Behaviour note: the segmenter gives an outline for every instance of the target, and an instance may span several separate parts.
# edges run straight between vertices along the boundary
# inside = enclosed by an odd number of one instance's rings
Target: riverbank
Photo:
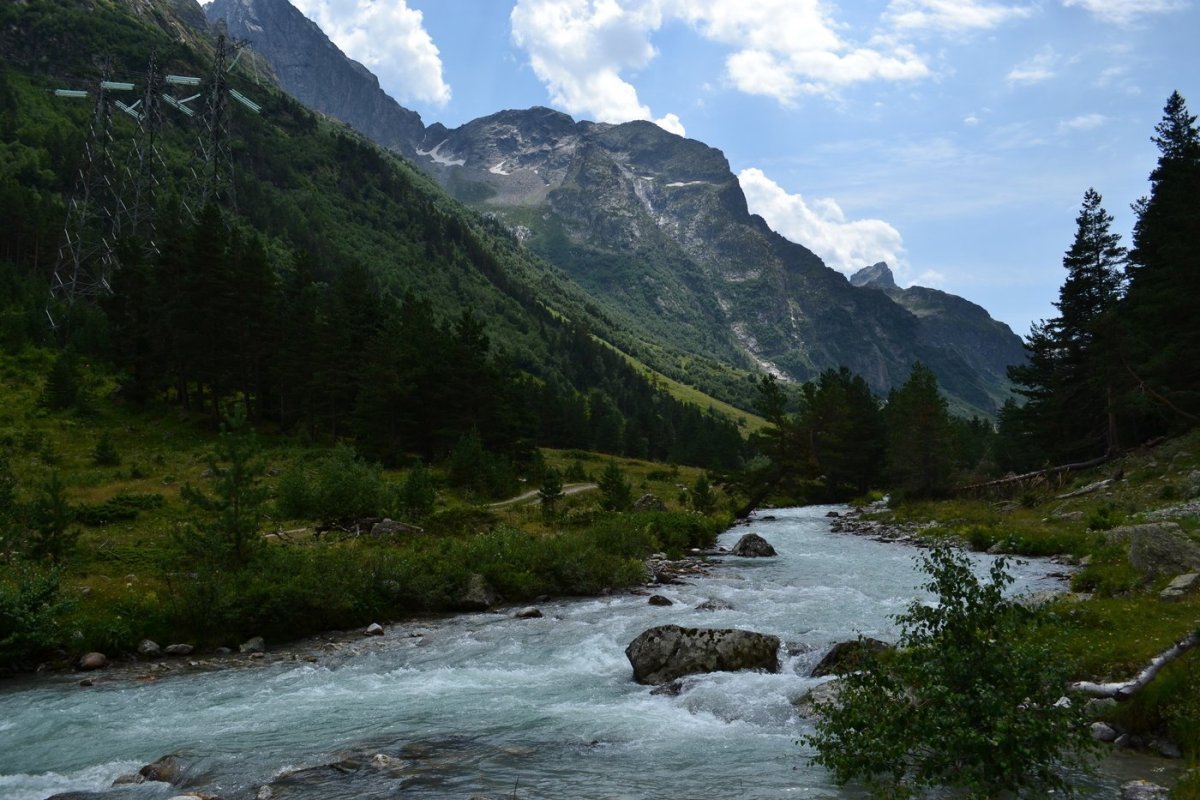
[[[481,796],[526,800],[628,796],[708,797],[735,794],[747,800],[772,800],[797,792],[826,797],[840,796],[823,771],[810,768],[795,743],[804,728],[791,703],[819,681],[807,676],[828,646],[859,634],[893,639],[891,613],[922,593],[909,548],[886,547],[866,538],[829,533],[825,509],[784,509],[721,533],[717,543],[728,548],[749,530],[760,534],[779,552],[778,558],[710,558],[709,574],[683,575],[684,582],[662,583],[590,598],[550,599],[536,605],[544,616],[520,619],[509,606],[500,613],[472,613],[400,622],[375,639],[351,630],[326,651],[320,636],[276,661],[270,640],[265,658],[249,660],[246,668],[172,673],[171,679],[106,681],[78,688],[78,674],[21,680],[0,694],[0,795],[21,800],[42,800],[58,791],[103,791],[114,780],[175,751],[185,753],[193,766],[176,792],[219,793],[228,800],[247,800],[277,781],[278,797],[298,800],[403,795],[428,800]],[[685,677],[676,696],[656,695],[633,682],[624,649],[640,632],[661,624],[759,630],[784,641],[780,673],[718,673]],[[1020,586],[1036,589],[1044,583],[1040,569],[1019,571]],[[662,595],[671,605],[650,604],[649,593]],[[376,754],[391,760],[387,769],[375,767]]]
[[[1074,680],[1127,681],[1159,655],[1200,625],[1200,590],[1181,577],[1200,569],[1200,518],[1197,513],[1200,490],[1200,436],[1194,434],[1127,454],[1098,468],[1077,475],[1069,485],[1046,485],[1013,498],[1000,497],[907,503],[891,509],[878,505],[834,523],[843,530],[884,540],[923,543],[951,540],[968,549],[1013,555],[1050,556],[1060,562],[1069,578],[1071,592],[1048,606],[1049,623],[1041,634],[1043,643],[1070,665]],[[1115,733],[1104,734],[1138,750],[1171,755],[1182,765],[1200,766],[1200,657],[1194,649],[1166,666],[1144,690],[1122,702],[1109,704],[1099,719]],[[1193,772],[1176,789],[1176,797],[1200,798],[1200,777]]]

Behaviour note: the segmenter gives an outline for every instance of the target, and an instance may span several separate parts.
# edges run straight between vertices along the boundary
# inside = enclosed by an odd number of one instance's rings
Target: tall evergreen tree
[[[1102,196],[1092,188],[1085,193],[1074,240],[1062,261],[1067,274],[1055,305],[1060,315],[1033,328],[1027,342],[1030,362],[1010,369],[1010,376],[1029,401],[1019,415],[1048,458],[1058,461],[1116,451],[1118,446],[1117,413],[1119,342],[1114,319],[1121,288],[1126,253],[1117,234],[1111,231],[1113,218],[1102,206]]]
[[[939,391],[937,379],[929,368],[918,362],[914,365],[908,381],[901,387],[890,392],[885,410],[888,431],[887,464],[891,487],[907,497],[933,497],[942,494],[949,487],[952,468],[952,432],[947,403]]]
[[[1136,388],[1159,408],[1165,419],[1195,424],[1200,417],[1200,321],[1196,314],[1196,298],[1200,296],[1200,134],[1182,96],[1176,91],[1168,100],[1153,140],[1161,152],[1157,165],[1150,176],[1151,192],[1134,206],[1137,215],[1129,261],[1128,321],[1132,333],[1131,356],[1124,365],[1136,381]]]

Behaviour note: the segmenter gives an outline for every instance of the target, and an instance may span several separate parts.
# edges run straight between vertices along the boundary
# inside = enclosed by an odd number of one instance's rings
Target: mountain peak
[[[856,287],[867,287],[883,289],[898,289],[892,271],[886,263],[881,261],[859,270],[850,277],[850,283]]]

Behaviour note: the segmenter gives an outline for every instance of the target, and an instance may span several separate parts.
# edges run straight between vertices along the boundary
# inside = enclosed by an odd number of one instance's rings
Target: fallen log
[[[1193,632],[1151,660],[1147,666],[1135,677],[1129,681],[1102,683],[1083,681],[1071,684],[1070,689],[1092,697],[1111,698],[1122,701],[1127,699],[1150,683],[1163,667],[1184,653],[1200,644],[1200,630]]]
[[[1086,461],[1058,466],[1017,475],[1010,475],[1006,477],[985,482],[958,486],[953,489],[954,494],[1023,486],[1075,471],[1086,469],[1100,465],[1113,459],[1115,455],[1110,454]]]

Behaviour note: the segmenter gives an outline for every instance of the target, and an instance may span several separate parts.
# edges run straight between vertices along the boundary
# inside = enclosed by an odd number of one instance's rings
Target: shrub
[[[72,604],[60,593],[60,574],[58,569],[47,569],[24,561],[9,565],[0,565],[0,665],[7,666],[17,664],[60,642],[62,638],[61,621]]]
[[[1106,504],[1095,509],[1089,514],[1086,526],[1088,530],[1103,531],[1109,530],[1121,524],[1124,518],[1122,514],[1112,504]]]
[[[1077,709],[1057,704],[1068,674],[1058,658],[1030,638],[1042,616],[1004,597],[1004,590],[1012,581],[1003,559],[995,560],[986,583],[976,578],[966,557],[940,547],[923,557],[922,569],[931,577],[925,588],[939,597],[936,606],[914,603],[897,618],[901,631],[898,649],[886,658],[870,658],[859,672],[841,675],[841,692],[835,702],[820,704],[816,732],[803,740],[818,750],[811,760],[830,769],[839,785],[859,778],[881,796],[910,796],[938,786],[952,787],[983,798],[1009,792],[1035,796],[1071,788],[1057,768],[1065,761],[1077,760],[1094,745]]]
[[[56,471],[41,486],[32,507],[33,527],[30,538],[30,554],[35,558],[58,563],[66,559],[74,548],[79,535],[79,530],[70,526],[74,520],[73,511],[66,499],[65,488]]]
[[[89,526],[102,526],[115,522],[135,519],[141,511],[163,507],[164,499],[161,494],[138,494],[120,493],[100,504],[79,504],[72,509],[73,518],[81,524]]]

